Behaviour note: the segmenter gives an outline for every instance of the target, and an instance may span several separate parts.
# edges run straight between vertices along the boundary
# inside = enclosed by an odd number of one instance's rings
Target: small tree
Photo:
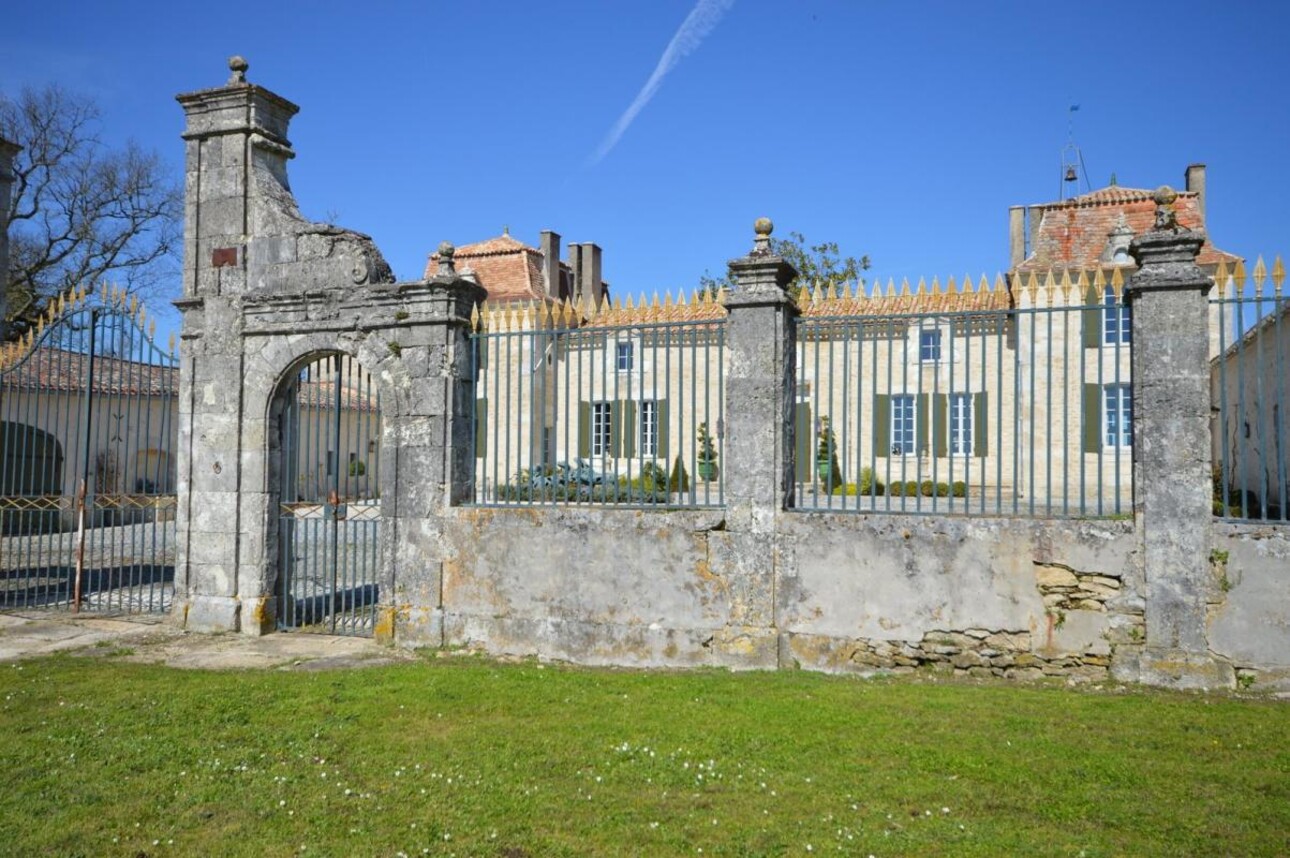
[[[669,491],[676,493],[688,491],[690,486],[690,479],[680,454],[678,454],[675,459],[669,480]]]
[[[708,430],[706,422],[700,422],[696,428],[698,476],[705,481],[711,481],[715,475],[718,456],[711,436]]]
[[[790,231],[787,238],[769,238],[772,253],[782,257],[797,270],[798,276],[788,286],[789,292],[796,298],[801,288],[815,282],[836,283],[863,283],[862,273],[870,268],[870,259],[866,254],[858,258],[850,256],[843,257],[836,242],[824,242],[810,246],[802,232]],[[731,288],[735,286],[728,273],[716,279],[706,272],[700,278],[699,287],[715,295],[722,288]]]
[[[819,478],[829,490],[844,483],[837,454],[835,434],[831,427],[829,417],[821,417],[819,421],[819,430],[817,434],[816,466]]]

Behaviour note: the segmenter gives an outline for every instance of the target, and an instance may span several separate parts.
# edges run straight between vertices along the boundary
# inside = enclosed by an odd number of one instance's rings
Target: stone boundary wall
[[[1141,644],[1144,624],[1141,573],[1135,566],[1133,526],[1131,522],[1057,522],[1014,519],[947,519],[911,516],[847,516],[787,512],[778,517],[774,535],[750,557],[745,543],[727,530],[723,512],[663,512],[577,508],[504,509],[457,508],[443,531],[450,559],[442,567],[441,625],[416,624],[414,605],[397,606],[396,638],[401,644],[464,646],[495,654],[535,656],[583,663],[651,667],[801,668],[839,673],[905,672],[924,667],[970,676],[1108,678],[1118,650]]]
[[[1211,651],[1234,666],[1237,687],[1290,689],[1290,528],[1268,525],[1215,523],[1210,561],[1214,584],[1209,594],[1207,617]]]

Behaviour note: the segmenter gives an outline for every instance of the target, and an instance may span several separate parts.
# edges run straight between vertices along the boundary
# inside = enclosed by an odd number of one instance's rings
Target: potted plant
[[[827,486],[841,485],[842,480],[836,452],[836,438],[828,417],[821,417],[819,421],[819,429],[817,435],[816,467],[819,480]]]
[[[705,422],[700,422],[697,428],[697,474],[703,481],[711,481],[715,476],[717,468],[717,453]]]

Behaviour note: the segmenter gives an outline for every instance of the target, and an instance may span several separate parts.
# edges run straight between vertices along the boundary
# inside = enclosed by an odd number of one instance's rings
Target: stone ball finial
[[[1153,197],[1154,202],[1160,206],[1172,205],[1178,199],[1178,194],[1170,185],[1162,185],[1154,192]]]
[[[455,248],[451,242],[445,240],[440,243],[437,249],[438,265],[436,276],[441,277],[450,277],[456,274],[454,262]]]
[[[1178,224],[1174,204],[1179,195],[1173,188],[1167,185],[1161,185],[1153,194],[1153,199],[1156,205],[1156,211],[1153,229],[1157,231],[1171,231],[1176,233],[1189,231]]]
[[[761,217],[754,222],[755,237],[752,256],[767,256],[771,254],[770,237],[773,230],[773,223],[769,218]]]
[[[249,64],[241,55],[234,55],[228,59],[228,66],[231,72],[228,84],[242,84],[246,83],[245,73],[249,68]]]

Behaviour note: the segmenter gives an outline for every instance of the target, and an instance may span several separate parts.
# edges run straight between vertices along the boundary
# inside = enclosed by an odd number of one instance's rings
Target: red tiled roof
[[[453,257],[456,269],[460,273],[469,268],[473,271],[479,284],[487,291],[489,301],[542,300],[546,298],[541,268],[543,255],[538,249],[530,247],[506,234],[489,239],[457,248]],[[428,279],[435,276],[439,260],[438,254],[434,253],[429,257],[424,276]]]
[[[1017,272],[1044,271],[1051,269],[1091,269],[1106,265],[1101,256],[1107,246],[1108,236],[1123,214],[1126,223],[1135,236],[1148,231],[1154,223],[1155,207],[1151,190],[1109,186],[1071,199],[1032,207],[1031,217],[1041,217],[1040,226],[1029,257],[1016,268]],[[1204,229],[1197,193],[1184,191],[1179,193],[1175,208],[1179,225],[1191,229]],[[1216,265],[1219,261],[1235,262],[1239,257],[1216,248],[1207,238],[1197,260],[1200,265]]]
[[[0,374],[0,387],[57,392],[77,392],[85,390],[89,370],[87,354],[63,349],[44,347],[37,349],[26,359]],[[178,367],[144,363],[100,355],[95,357],[93,391],[102,394],[159,396],[174,395],[177,391]]]
[[[88,377],[88,354],[43,346],[13,367],[0,373],[0,390],[29,390],[53,393],[78,393],[85,390]],[[178,367],[146,363],[99,355],[95,357],[93,393],[103,395],[171,397],[178,393]],[[329,407],[335,404],[335,382],[319,381],[302,384],[298,400],[302,406]],[[342,392],[342,408],[354,410],[371,411],[377,408],[377,395],[346,387]]]
[[[1011,306],[1009,293],[1001,284],[983,289],[968,282],[964,283],[965,291],[951,290],[947,281],[944,289],[929,288],[926,292],[913,291],[909,294],[886,295],[885,289],[863,297],[850,296],[815,300],[806,292],[798,299],[804,317],[850,316],[865,316],[895,314],[941,313],[1007,309]]]

